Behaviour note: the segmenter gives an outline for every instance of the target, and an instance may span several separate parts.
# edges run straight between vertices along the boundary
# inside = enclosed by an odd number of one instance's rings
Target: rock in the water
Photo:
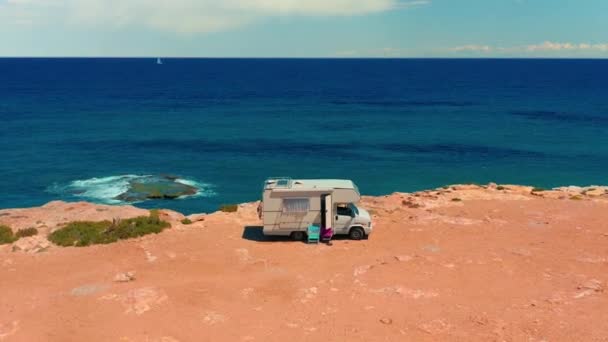
[[[12,251],[15,252],[37,253],[42,252],[48,249],[52,244],[45,238],[41,236],[32,236],[28,237],[22,238],[13,243],[12,247]]]
[[[193,186],[179,182],[179,179],[172,177],[166,177],[151,176],[134,179],[129,184],[129,189],[125,192],[117,196],[115,199],[128,202],[133,202],[142,201],[148,199],[176,199],[185,196],[193,195],[197,193],[198,189]]]

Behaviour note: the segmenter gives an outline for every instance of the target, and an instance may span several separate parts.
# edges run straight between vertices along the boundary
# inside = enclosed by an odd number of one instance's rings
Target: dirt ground
[[[605,289],[608,278],[608,193],[595,190],[565,189],[535,193],[530,187],[458,186],[413,194],[397,193],[389,196],[364,198],[361,204],[373,213],[374,233],[365,241],[335,240],[333,246],[315,245],[263,237],[253,203],[240,205],[238,212],[191,216],[193,225],[180,224],[181,214],[165,212],[174,227],[160,234],[106,245],[80,248],[47,247],[31,250],[0,245],[0,341],[450,341],[608,341],[608,294]],[[51,209],[0,210],[0,224],[23,226],[34,224],[52,231],[60,222],[81,218],[83,213],[105,212],[106,206],[54,202]],[[139,212],[131,207],[124,207],[126,217]]]

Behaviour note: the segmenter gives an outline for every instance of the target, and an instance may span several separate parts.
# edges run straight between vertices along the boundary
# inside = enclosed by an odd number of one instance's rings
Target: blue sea
[[[125,188],[128,180],[147,175],[172,175],[199,188],[198,194],[179,200],[150,200],[135,204],[145,208],[166,207],[186,213],[214,211],[222,203],[238,203],[260,199],[262,182],[267,176],[290,176],[296,178],[346,178],[354,180],[364,194],[375,195],[432,188],[453,183],[514,183],[548,187],[567,185],[608,184],[608,60],[446,59],[164,59],[160,66],[154,58],[118,59],[4,59],[0,62],[0,208],[35,206],[57,199],[71,201],[86,200],[103,203],[120,203],[114,198]]]

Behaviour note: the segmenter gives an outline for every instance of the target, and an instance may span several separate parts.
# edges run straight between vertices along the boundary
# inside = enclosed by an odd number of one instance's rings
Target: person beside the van
[[[322,227],[321,234],[321,241],[325,243],[329,246],[332,246],[331,238],[333,237],[333,229],[330,227]]]

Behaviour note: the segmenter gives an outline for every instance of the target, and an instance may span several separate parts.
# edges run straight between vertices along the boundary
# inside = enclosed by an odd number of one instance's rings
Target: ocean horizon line
[[[384,57],[380,56],[372,57],[278,57],[254,57],[250,56],[244,57],[226,56],[222,57],[202,56],[174,56],[150,55],[148,56],[0,56],[0,59],[158,59],[156,58],[169,59],[200,60],[608,60],[608,57],[523,57]]]

